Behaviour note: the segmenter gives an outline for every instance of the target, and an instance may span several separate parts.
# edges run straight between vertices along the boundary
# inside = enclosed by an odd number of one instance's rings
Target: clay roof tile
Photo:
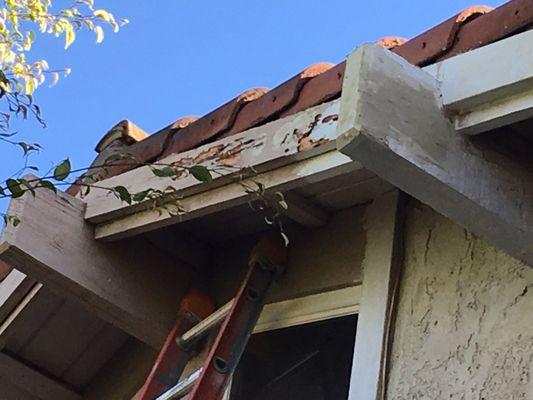
[[[187,117],[139,142],[133,143],[128,149],[140,163],[151,162],[171,154],[191,149],[201,144],[234,134],[282,117],[298,112],[340,96],[344,73],[345,61],[335,66],[329,63],[316,63],[270,91],[264,88],[250,89],[208,114],[198,119]],[[473,6],[457,14],[451,18],[410,40],[394,37],[381,38],[377,43],[389,49],[415,65],[424,66],[454,55],[494,42],[512,34],[533,26],[533,0],[513,0],[494,10],[486,6]],[[112,172],[119,173],[134,167],[133,166]]]
[[[407,42],[407,39],[401,37],[391,36],[387,36],[389,37],[384,37],[377,41],[376,44],[380,45],[388,49],[392,49],[397,47]]]
[[[167,147],[164,151],[161,156],[164,157],[169,154],[185,151],[195,147],[231,129],[238,114],[244,105],[260,98],[269,90],[265,88],[254,88],[246,91],[227,103],[189,125],[177,134],[172,135]]]
[[[221,137],[226,137],[266,122],[279,116],[285,110],[293,105],[299,99],[302,89],[307,83],[323,73],[335,66],[331,63],[316,63],[301,72],[270,91],[260,98],[245,105],[239,113],[232,127],[221,135]]]
[[[429,64],[448,52],[455,44],[457,35],[464,24],[482,15],[491,11],[492,7],[480,6],[475,6],[464,10],[451,18],[418,36],[408,41],[402,45],[394,49],[396,53],[407,59],[407,60],[416,65],[424,66]]]
[[[133,143],[139,142],[148,137],[149,135],[135,124],[128,120],[123,120],[112,127],[102,138],[95,147],[95,150],[98,154],[111,145],[129,145]]]

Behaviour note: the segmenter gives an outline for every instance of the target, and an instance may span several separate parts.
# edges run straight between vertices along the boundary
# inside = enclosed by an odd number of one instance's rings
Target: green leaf
[[[134,194],[133,197],[133,201],[137,202],[141,202],[146,198],[150,191],[150,189],[148,190],[142,191]]]
[[[131,204],[132,200],[131,194],[129,193],[128,189],[123,186],[116,186],[114,189],[115,193],[117,193],[119,198],[129,204]]]
[[[23,150],[25,156],[29,153],[33,151],[38,151],[38,147],[35,146],[35,144],[31,144],[24,142],[18,142],[17,145],[21,147]]]
[[[5,196],[6,194],[4,189],[0,186],[0,195]]]
[[[59,181],[62,181],[66,179],[69,175],[71,171],[71,164],[69,159],[68,158],[63,161],[55,168],[54,173],[54,178]]]
[[[167,166],[166,167],[160,168],[152,168],[152,172],[158,177],[170,177],[174,176],[178,174],[178,172],[175,168]]]
[[[34,188],[26,179],[20,178],[19,181],[20,184],[25,187],[32,193],[33,197],[35,197],[35,190]]]
[[[133,160],[134,158],[132,154],[130,153],[116,153],[112,154],[104,160],[104,164],[106,164],[110,163],[114,161],[123,160]]]
[[[12,215],[4,214],[3,216],[4,224],[6,225],[11,224],[15,227],[19,225],[21,221],[18,217]]]
[[[57,189],[55,185],[51,182],[46,180],[41,180],[40,183],[40,187],[45,188],[54,192],[55,193],[57,193]]]
[[[20,197],[24,194],[24,190],[22,189],[21,189],[19,181],[18,181],[14,179],[8,179],[6,182],[7,187],[10,192],[11,192],[11,196],[12,198],[16,198]]]
[[[198,166],[194,166],[189,169],[190,172],[193,176],[195,178],[199,181],[206,183],[212,182],[213,179],[211,174],[209,170],[204,166],[196,165]]]

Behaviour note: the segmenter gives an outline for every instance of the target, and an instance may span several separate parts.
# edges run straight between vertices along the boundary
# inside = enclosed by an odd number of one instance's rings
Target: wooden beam
[[[82,396],[66,386],[50,377],[46,376],[25,364],[0,351],[0,376],[14,385],[33,395],[37,398],[44,400],[81,400]]]
[[[328,213],[325,210],[299,195],[295,191],[284,193],[284,198],[289,208],[285,212],[286,216],[293,221],[307,227],[319,227],[327,224],[329,217]]]
[[[165,197],[170,202],[183,197],[188,197],[226,184],[234,180],[235,173],[246,167],[252,167],[259,172],[263,172],[326,152],[335,147],[336,129],[340,100],[335,100],[308,109],[304,111],[217,141],[183,153],[170,155],[157,163],[168,165],[173,164],[189,166],[202,165],[212,169],[217,168],[219,173],[211,183],[202,183],[188,174],[178,178],[167,178],[155,176],[150,166],[144,166],[98,182],[99,187],[112,188],[119,185],[125,186],[133,194],[150,188],[162,190],[172,186],[176,192]],[[100,223],[148,209],[151,202],[129,205],[102,189],[94,188],[84,199],[87,203],[86,219],[93,223]],[[222,165],[228,169],[219,169]]]
[[[467,134],[477,134],[529,118],[533,117],[533,64],[531,60],[533,53],[533,31],[529,30],[525,32],[449,59],[425,68],[427,72],[434,76],[440,82],[443,107],[453,116],[456,131]]]
[[[398,191],[393,191],[378,197],[367,209],[365,215],[365,226],[367,237],[363,267],[363,277],[360,301],[349,395],[349,400],[381,400],[385,398],[385,390],[388,355],[393,323],[394,300],[400,277],[401,248],[399,227],[401,227],[401,218],[398,213],[400,202],[400,195]]]
[[[533,266],[533,174],[523,166],[487,148],[477,148],[467,136],[456,133],[441,107],[439,82],[429,74],[379,46],[369,45],[360,48],[349,56],[344,84],[337,143],[340,151],[357,161],[383,178],[408,193],[520,260]]]
[[[178,300],[186,289],[191,275],[177,262],[168,259],[147,242],[137,238],[126,242],[107,244],[94,242],[93,228],[83,220],[85,206],[83,202],[65,193],[56,194],[46,190],[38,190],[35,197],[27,196],[11,201],[9,213],[18,216],[22,222],[17,227],[7,226],[2,235],[0,243],[0,258],[21,271],[62,295],[71,297],[105,320],[156,348],[161,345],[176,317]]]
[[[248,197],[240,183],[232,183],[224,186],[219,187],[181,199],[180,204],[186,211],[179,214],[166,212],[151,209],[142,211],[95,226],[95,239],[114,240],[132,236],[145,232],[217,212],[232,207],[244,204],[248,201]],[[291,190],[300,186],[324,180],[340,174],[360,169],[360,165],[337,151],[331,151],[327,153],[254,176],[253,180],[263,183],[270,192]],[[253,185],[249,180],[244,182]],[[173,210],[172,206],[168,205],[169,209]]]

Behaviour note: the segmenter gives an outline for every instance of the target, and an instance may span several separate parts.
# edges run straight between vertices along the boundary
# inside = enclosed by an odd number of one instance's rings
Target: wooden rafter
[[[193,273],[185,270],[178,260],[170,260],[146,241],[140,242],[138,238],[127,242],[109,244],[97,243],[94,239],[93,228],[83,219],[85,206],[83,202],[67,194],[41,190],[34,196],[24,196],[11,202],[9,212],[18,215],[22,222],[16,227],[10,226],[6,227],[1,238],[0,258],[55,291],[74,299],[105,320],[133,335],[156,348],[163,342],[168,330],[176,318],[176,305]]]
[[[340,151],[357,161],[383,178],[519,259],[533,266],[533,175],[526,167],[489,149],[481,149],[474,146],[469,137],[456,132],[442,107],[440,84],[433,76],[379,46],[367,45],[356,50],[348,59],[346,77],[344,84],[337,143]]]

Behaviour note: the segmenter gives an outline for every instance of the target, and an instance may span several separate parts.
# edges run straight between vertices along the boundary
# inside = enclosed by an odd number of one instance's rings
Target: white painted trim
[[[27,277],[26,275],[19,271],[14,268],[0,283],[0,307],[2,307],[11,296],[23,282]]]
[[[254,331],[256,333],[284,328],[316,322],[324,320],[356,314],[359,310],[359,306],[361,295],[361,286],[353,286],[345,288],[334,290],[265,305]]]
[[[114,240],[132,236],[137,234],[193,219],[239,205],[244,204],[248,201],[248,196],[241,185],[237,183],[233,183],[204,192],[195,194],[180,200],[180,205],[187,211],[178,215],[151,209],[142,211],[95,226],[94,238],[104,240]],[[335,150],[304,160],[287,165],[274,170],[258,174],[253,180],[263,183],[269,191],[286,191],[308,184],[325,180],[340,174],[361,169],[360,165],[338,151]],[[252,184],[249,180],[244,183]]]
[[[533,89],[526,92],[511,96],[474,108],[463,114],[459,114],[454,117],[454,123],[456,131],[464,134],[473,135],[485,132],[531,118],[533,118]]]
[[[533,30],[525,32],[454,57],[424,68],[429,73],[440,82],[443,106],[454,118],[456,131],[467,134],[477,134],[529,118],[533,116]]]
[[[349,400],[383,400],[385,395],[387,355],[391,323],[391,313],[394,282],[399,279],[399,266],[396,257],[398,249],[397,235],[399,196],[399,191],[393,191],[379,197],[367,208],[365,216],[365,225],[367,237],[363,270],[362,295],[357,325],[354,354],[350,384]]]

